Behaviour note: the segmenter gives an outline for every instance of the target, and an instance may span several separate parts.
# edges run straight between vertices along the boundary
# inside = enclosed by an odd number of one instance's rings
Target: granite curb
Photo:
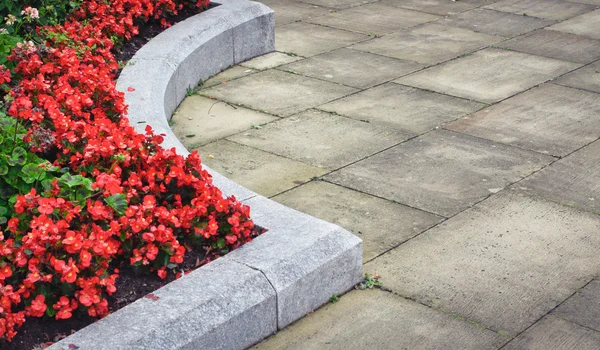
[[[269,230],[257,239],[171,283],[154,292],[154,298],[142,298],[51,346],[49,350],[68,349],[93,350],[142,349],[244,349],[258,342],[326,303],[332,295],[339,295],[351,289],[362,278],[362,240],[342,228],[294,210],[261,196],[207,168],[213,177],[213,181],[225,195],[232,195],[250,205],[254,223]],[[219,0],[217,6],[177,24],[157,36],[136,53],[123,70],[117,82],[117,89],[124,92],[131,122],[141,133],[148,124],[159,134],[166,134],[163,147],[173,147],[184,156],[189,153],[172,132],[168,122],[173,112],[186,95],[188,89],[231,66],[274,50],[274,12],[262,4],[244,0]]]

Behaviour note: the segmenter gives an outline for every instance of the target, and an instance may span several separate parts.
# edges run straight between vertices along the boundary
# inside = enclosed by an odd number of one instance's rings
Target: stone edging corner
[[[142,298],[51,346],[50,350],[64,349],[97,350],[244,349],[276,332],[327,302],[331,296],[344,293],[360,281],[362,274],[362,241],[344,229],[281,205],[257,194],[207,168],[213,176],[214,183],[227,195],[234,195],[251,207],[251,215],[256,224],[266,228],[268,232],[234,251],[153,292],[157,298]],[[168,120],[174,110],[185,97],[187,89],[233,65],[274,50],[274,12],[262,4],[244,0],[216,0],[220,5],[177,24],[160,34],[139,50],[123,70],[116,87],[125,93],[131,123],[141,132],[150,124],[157,134],[166,133],[164,148],[175,147],[183,156],[190,154],[170,130]]]

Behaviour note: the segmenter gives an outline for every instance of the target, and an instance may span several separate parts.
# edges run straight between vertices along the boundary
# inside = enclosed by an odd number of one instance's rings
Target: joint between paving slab
[[[411,297],[405,296],[383,285],[375,288],[401,298],[408,301],[413,302],[428,308],[434,311],[439,312],[443,314],[448,315],[459,321],[463,321],[468,323],[474,326],[496,333],[503,337],[508,337],[507,343],[511,341],[515,337],[507,336],[506,332],[496,330],[485,325],[481,323],[462,316],[453,312],[432,306]]]
[[[497,350],[502,350],[507,346],[515,339],[528,330],[533,327],[545,317],[553,313],[554,309],[555,310],[564,303],[579,292],[580,290],[584,288],[597,278],[593,277],[587,282],[566,298],[549,311],[537,319],[533,322],[527,327],[517,334],[508,342]],[[592,328],[581,325],[575,322],[569,320],[565,320],[565,319],[559,316],[555,316],[567,322],[569,322],[582,327],[596,332],[600,332],[600,331],[596,330]]]

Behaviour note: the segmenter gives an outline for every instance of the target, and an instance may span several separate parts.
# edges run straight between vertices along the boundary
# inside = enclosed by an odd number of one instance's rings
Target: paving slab
[[[188,148],[193,148],[237,133],[251,128],[254,125],[258,125],[270,122],[279,118],[266,114],[257,112],[241,107],[234,107],[226,103],[214,100],[198,95],[194,95],[186,98],[178,108],[178,112],[172,118],[171,128],[179,140]]]
[[[302,59],[302,57],[290,55],[285,53],[279,52],[274,52],[258,57],[240,64],[243,66],[258,70],[263,70],[272,68],[289,63]]]
[[[391,4],[390,5],[432,14],[444,16],[450,15],[466,11],[478,7],[487,2],[484,0],[466,2],[468,1],[427,0],[385,0],[381,3]]]
[[[236,65],[208,79],[200,84],[195,90],[201,90],[201,89],[221,84],[225,82],[245,76],[249,75],[256,72],[256,70]]]
[[[553,315],[585,327],[600,331],[600,280],[597,279],[592,281],[574,295],[568,299],[553,311]]]
[[[312,178],[327,173],[324,169],[319,168],[268,153],[249,147],[225,140],[220,140],[197,148],[203,161],[206,165],[236,182],[264,196],[271,196],[294,187],[301,183],[307,182]]]
[[[544,84],[478,112],[446,125],[448,129],[512,145],[550,155],[562,157],[594,141],[600,137],[600,94],[585,91],[553,84]]]
[[[362,5],[372,3],[378,0],[298,0],[310,4],[314,4],[334,9],[343,9]]]
[[[484,9],[475,9],[469,11],[447,17],[439,21],[440,23],[463,28],[491,35],[498,35],[504,37],[514,37],[555,23],[554,21],[533,17],[517,15],[510,13]]]
[[[319,167],[334,170],[404,141],[415,135],[390,129],[384,126],[376,125],[316,110],[310,110],[265,126],[260,129],[250,130],[228,138],[229,140]]]
[[[420,24],[436,20],[441,17],[424,13],[393,6],[385,3],[374,3],[343,10],[308,20],[312,23],[367,34],[372,34],[381,35],[393,32]]]
[[[600,216],[510,191],[505,191],[495,195],[462,213],[433,228],[365,265],[365,272],[380,274],[384,285],[399,294],[439,309],[443,309],[479,323],[490,329],[515,336],[566,299],[600,272],[600,260],[597,253],[600,248]]]
[[[279,203],[324,220],[341,226],[353,233],[363,240],[363,261],[368,261],[393,248],[442,221],[441,217],[386,200],[375,197],[323,181],[313,181],[271,198]]]
[[[587,4],[593,5],[600,6],[600,0],[569,0],[570,2],[574,2],[578,3]]]
[[[389,81],[424,68],[425,66],[411,61],[401,60],[354,50],[342,48],[340,49],[299,61],[280,67],[281,70],[291,70],[303,75],[363,89]]]
[[[600,142],[597,141],[589,145],[547,167],[541,171],[515,185],[519,189],[566,205],[573,206],[594,212],[600,213]]]
[[[264,4],[274,10],[275,14],[275,23],[276,27],[303,20],[313,17],[327,14],[332,10],[324,7],[298,1],[280,0],[260,0],[259,2]]]
[[[548,27],[548,29],[555,30],[578,35],[589,37],[593,39],[600,39],[600,9],[578,16],[557,24]]]
[[[480,103],[392,83],[387,83],[318,107],[319,109],[332,112],[359,120],[364,120],[376,124],[380,124],[391,128],[419,134],[432,129],[444,123],[464,116],[486,106]]]
[[[559,0],[504,0],[485,6],[484,8],[521,15],[531,16],[553,20],[563,20],[591,11],[597,7],[590,5]]]
[[[238,79],[227,84],[218,86],[203,90],[200,93],[206,96],[212,96],[218,99],[247,106],[259,110],[263,110],[271,114],[282,116],[289,116],[305,110],[351,94],[359,90],[350,87],[305,77],[298,75],[271,69],[243,78]]]
[[[498,44],[500,47],[541,56],[579,63],[587,64],[600,58],[600,41],[576,35],[550,30],[541,29],[509,40]]]
[[[510,51],[490,48],[475,53],[398,79],[398,83],[417,87],[487,103],[497,102],[553,78],[575,69],[582,65],[575,63]]]
[[[337,303],[330,304],[302,319],[295,324],[252,348],[256,350],[281,349],[337,349],[341,350],[352,349],[447,349],[481,350],[488,349],[496,349],[508,340],[493,332],[476,326],[443,313],[383,291],[372,290],[368,291],[353,291],[341,297]]]
[[[553,316],[546,316],[532,327],[501,349],[506,350],[519,350],[523,349],[534,350],[571,350],[575,349],[580,350],[596,350],[600,348],[600,333],[577,325]]]
[[[586,66],[564,75],[558,78],[554,83],[573,87],[583,89],[600,93],[600,61],[599,61],[587,66]]]
[[[298,22],[279,27],[276,32],[276,48],[278,51],[295,54],[306,57],[312,56],[350,45],[370,38],[369,36],[357,33],[350,32],[303,22]]]
[[[435,23],[421,26],[360,43],[351,47],[355,49],[375,53],[386,56],[413,61],[428,65],[436,64],[476,50],[502,40],[501,38],[479,33],[464,29],[440,25]]]
[[[446,217],[452,216],[512,183],[525,177],[551,162],[554,158],[457,133],[441,130],[437,130],[411,140],[325,176],[326,180]]]

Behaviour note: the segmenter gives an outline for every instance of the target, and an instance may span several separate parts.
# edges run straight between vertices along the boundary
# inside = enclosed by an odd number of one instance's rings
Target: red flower
[[[13,275],[13,271],[10,266],[6,265],[0,267],[0,280],[5,280],[5,279],[10,277]]]
[[[45,297],[42,295],[37,295],[35,299],[31,302],[31,305],[29,309],[29,315],[36,317],[42,317],[46,311],[47,307],[45,303]]]

